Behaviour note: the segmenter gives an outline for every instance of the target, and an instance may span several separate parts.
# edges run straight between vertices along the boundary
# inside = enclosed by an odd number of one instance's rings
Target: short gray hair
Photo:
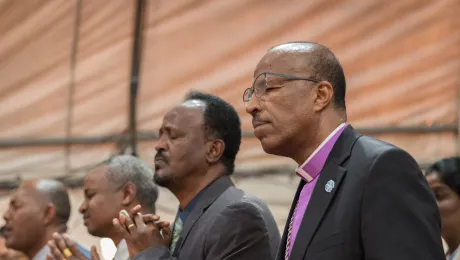
[[[143,208],[149,209],[152,213],[155,213],[155,204],[158,197],[158,189],[153,179],[154,173],[152,168],[143,161],[136,157],[129,155],[119,155],[110,159],[107,165],[108,168],[107,173],[107,177],[110,182],[118,187],[122,187],[128,183],[133,183],[136,187],[136,197]]]
[[[71,213],[71,205],[68,192],[65,186],[62,182],[56,180],[50,179],[40,179],[36,181],[36,189],[45,195],[49,201],[55,206],[55,211],[56,217],[59,227],[59,232],[63,233],[67,231],[67,223],[70,217]]]

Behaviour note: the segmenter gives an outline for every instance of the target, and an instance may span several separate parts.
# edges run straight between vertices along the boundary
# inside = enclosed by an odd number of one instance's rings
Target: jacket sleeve
[[[275,259],[271,252],[270,236],[268,230],[261,214],[257,207],[249,202],[239,202],[225,209],[219,217],[214,221],[206,238],[205,245],[205,260],[236,260]]]
[[[380,153],[371,165],[369,174],[365,183],[362,205],[362,220],[361,224],[362,242],[366,260],[406,260],[410,259],[425,260],[436,260],[445,259],[441,242],[440,219],[435,198],[415,160],[406,152],[397,148],[393,148]]]

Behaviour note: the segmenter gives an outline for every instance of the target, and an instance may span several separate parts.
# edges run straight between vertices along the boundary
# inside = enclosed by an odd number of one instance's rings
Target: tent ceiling
[[[412,0],[390,2],[382,0],[360,1],[299,1],[259,0],[203,1],[181,0],[169,1],[149,0],[144,37],[138,108],[139,131],[156,132],[166,111],[181,100],[188,89],[196,89],[217,94],[232,103],[241,115],[244,130],[251,130],[250,117],[245,114],[241,98],[243,90],[251,84],[254,67],[268,48],[279,43],[296,40],[310,40],[324,43],[334,51],[343,64],[348,82],[347,105],[350,122],[356,126],[368,127],[455,124],[460,65],[460,26],[458,16],[460,3],[455,0],[426,1]],[[72,48],[74,41],[77,1],[35,0],[25,5],[17,1],[0,1],[0,112],[0,139],[47,138],[65,138],[69,115],[71,136],[76,137],[102,136],[121,133],[127,129],[131,52],[135,1],[112,0],[109,5],[104,1],[82,0],[75,69],[71,71]],[[115,144],[72,145],[69,153],[64,146],[16,148],[1,148],[0,153],[0,177],[6,179],[19,175],[26,177],[63,175],[68,164],[72,169],[98,162],[118,150]],[[415,134],[380,134],[376,136],[405,148],[420,161],[429,161],[456,153],[456,137],[453,132]],[[248,168],[279,164],[292,164],[290,160],[266,155],[255,138],[246,138],[238,158],[238,166]],[[149,162],[153,156],[153,141],[140,143],[141,156]],[[74,90],[69,103],[69,86],[72,80],[74,74]]]

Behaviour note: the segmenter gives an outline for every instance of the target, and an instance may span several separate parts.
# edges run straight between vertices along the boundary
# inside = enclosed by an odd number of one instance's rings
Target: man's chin
[[[163,171],[157,171],[154,176],[154,181],[158,186],[167,188],[170,186],[172,179],[168,174],[164,174]]]
[[[16,250],[20,250],[16,244],[13,237],[9,237],[5,238],[5,246],[10,249]]]
[[[278,155],[282,156],[284,155],[280,154],[280,146],[278,141],[273,138],[270,138],[266,136],[264,137],[259,138],[260,141],[263,149],[265,153],[274,155]]]
[[[87,228],[87,232],[91,235],[97,237],[106,237],[106,233],[108,232],[104,232],[100,229],[94,227],[90,225],[88,225]]]

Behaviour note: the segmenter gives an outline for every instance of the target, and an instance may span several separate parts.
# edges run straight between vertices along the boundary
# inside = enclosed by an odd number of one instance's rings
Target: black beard
[[[154,181],[158,186],[166,188],[172,187],[171,186],[173,182],[173,178],[170,176],[160,176],[155,174],[154,177]]]

